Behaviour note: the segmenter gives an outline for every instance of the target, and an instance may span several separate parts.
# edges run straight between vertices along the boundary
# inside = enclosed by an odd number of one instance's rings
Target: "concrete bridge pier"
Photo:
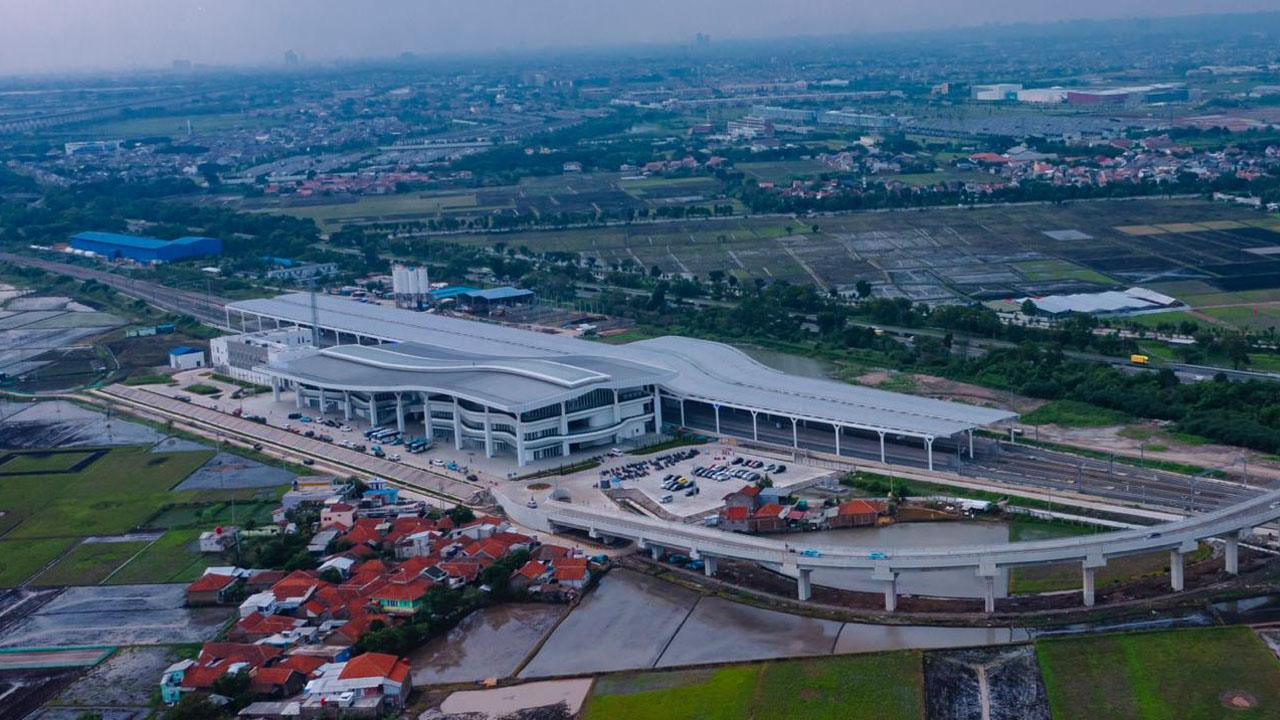
[[[713,577],[717,570],[716,558],[712,556],[703,556],[704,568],[704,572],[707,577]]]
[[[656,561],[660,560],[663,553],[662,548],[656,545],[650,545],[648,549],[649,549],[652,560]]]
[[[1170,566],[1171,586],[1173,591],[1178,592],[1183,591],[1185,586],[1184,575],[1184,555],[1196,551],[1198,547],[1198,543],[1193,540],[1186,540],[1177,548],[1170,551]]]
[[[1224,545],[1224,568],[1225,572],[1235,575],[1239,573],[1239,534],[1233,533],[1223,537]]]
[[[978,577],[983,581],[984,593],[984,613],[991,614],[995,612],[995,580],[999,572],[994,562],[991,558],[984,558],[980,563],[977,572]]]
[[[1092,608],[1095,604],[1096,574],[1096,569],[1105,566],[1106,560],[1100,555],[1091,556],[1082,562],[1082,593],[1084,606]]]
[[[897,597],[896,596],[896,581],[897,573],[891,570],[876,568],[873,572],[871,576],[873,580],[881,581],[885,583],[884,595],[886,612],[894,612],[896,608]]]
[[[808,601],[811,597],[812,592],[811,587],[811,578],[812,568],[798,568],[798,599],[802,601]]]

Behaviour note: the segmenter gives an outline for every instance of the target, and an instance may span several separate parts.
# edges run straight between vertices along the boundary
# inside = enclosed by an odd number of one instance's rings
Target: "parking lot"
[[[724,496],[767,476],[777,488],[804,486],[831,471],[793,463],[784,458],[771,457],[765,454],[740,452],[733,445],[716,443],[642,456],[626,455],[611,459],[601,468],[587,472],[598,482],[606,479],[613,488],[636,489],[674,515],[685,517],[711,512],[721,507]],[[724,469],[713,478],[697,472],[698,468],[707,469],[714,466]],[[673,478],[683,478],[688,484],[678,488],[663,483]],[[760,467],[748,467],[747,463],[758,463]],[[766,469],[772,464],[774,471]]]

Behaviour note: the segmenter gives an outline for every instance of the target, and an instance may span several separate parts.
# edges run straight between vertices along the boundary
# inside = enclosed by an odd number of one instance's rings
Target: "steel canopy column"
[[[462,427],[460,415],[460,407],[456,395],[453,399],[453,421],[455,445],[456,450],[463,450]]]
[[[344,390],[343,393],[343,409],[345,421],[349,423],[352,418],[352,403],[350,391]]]
[[[485,454],[488,459],[494,457],[492,428],[491,419],[489,407],[485,405],[484,420],[484,436]]]
[[[653,391],[655,433],[661,433],[663,424],[661,402],[661,392],[655,384]]]
[[[933,451],[932,446],[934,439],[933,437],[926,437],[925,439],[928,461],[928,468],[930,471],[934,471],[933,458]]]
[[[712,403],[713,405],[715,416],[715,431],[716,435],[721,435],[720,408],[719,404]]]
[[[841,455],[840,441],[841,430],[841,426],[834,424],[833,425],[835,437],[835,453],[838,457]]]
[[[325,412],[326,398],[325,393],[325,389],[322,387],[320,387],[318,397],[318,409],[320,414],[323,415]]]
[[[680,425],[683,427],[686,427],[685,416],[684,399],[680,397],[679,401],[680,415]]]
[[[369,419],[371,427],[378,427],[378,413],[376,393],[374,392],[367,393],[368,399],[368,409]]]
[[[429,444],[432,441],[433,435],[430,394],[426,393],[421,393],[421,397],[423,406],[424,418],[424,433]]]
[[[271,382],[273,397],[273,402],[280,403],[280,382],[278,377],[272,376]]]
[[[797,419],[793,417],[791,420],[793,427],[793,448],[798,449],[798,423]]]
[[[751,413],[752,417],[753,433],[753,440],[758,442],[758,411],[752,410]]]
[[[885,443],[885,431],[877,431],[879,436],[880,463],[887,465]]]
[[[405,431],[405,415],[403,399],[403,392],[395,392],[396,402],[396,411],[397,429],[402,435]]]

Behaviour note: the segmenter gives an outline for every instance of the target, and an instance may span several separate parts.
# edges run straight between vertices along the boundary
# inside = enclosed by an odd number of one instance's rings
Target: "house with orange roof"
[[[549,579],[551,569],[545,564],[537,560],[529,560],[509,578],[509,586],[514,590],[524,590],[532,586],[537,585]]]
[[[749,531],[754,532],[778,532],[786,529],[786,509],[776,503],[766,503],[752,513],[749,519]]]
[[[249,691],[254,693],[272,699],[291,697],[301,692],[306,683],[306,677],[301,673],[291,668],[277,666],[264,668],[260,667],[250,671]]]
[[[198,606],[222,604],[241,582],[239,577],[232,575],[225,575],[213,573],[208,573],[189,584],[186,590],[186,605],[191,606]]]
[[[388,582],[371,596],[372,602],[385,612],[398,615],[413,615],[424,608],[428,591],[433,587],[434,583],[424,578],[419,578],[406,582]]]
[[[827,513],[827,523],[829,527],[836,528],[875,525],[883,507],[880,503],[859,499],[853,499],[840,504],[835,508],[829,509]]]
[[[377,717],[398,712],[403,709],[405,701],[412,688],[409,663],[407,659],[380,653],[365,653],[342,663],[333,663],[322,668],[320,676],[308,682],[303,691],[301,709],[303,720],[338,712],[347,717]]]
[[[555,568],[552,575],[553,579],[560,587],[581,591],[590,579],[590,571],[585,563],[581,565],[562,565]]]

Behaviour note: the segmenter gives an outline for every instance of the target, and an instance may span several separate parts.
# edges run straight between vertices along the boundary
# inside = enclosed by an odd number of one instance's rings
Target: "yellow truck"
[[[1138,365],[1148,365],[1150,360],[1149,356],[1140,354],[1131,354],[1130,359],[1130,363]]]

